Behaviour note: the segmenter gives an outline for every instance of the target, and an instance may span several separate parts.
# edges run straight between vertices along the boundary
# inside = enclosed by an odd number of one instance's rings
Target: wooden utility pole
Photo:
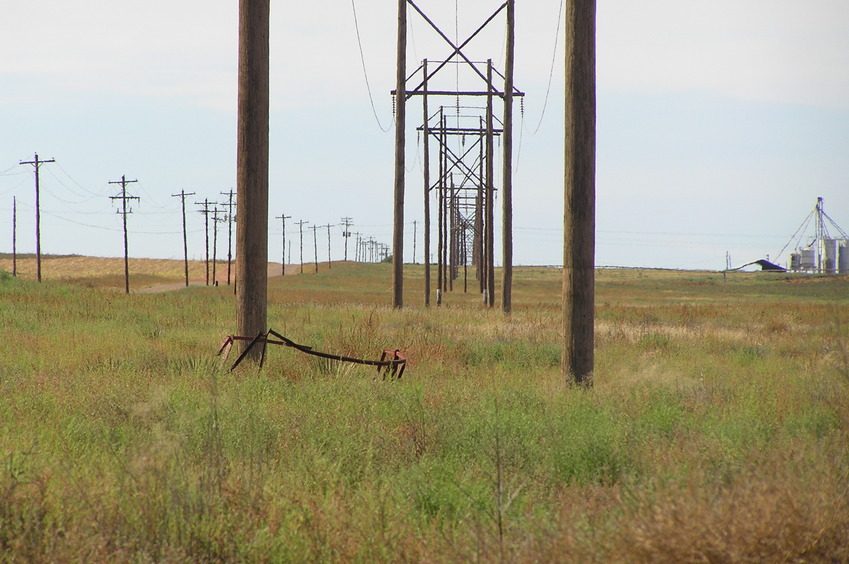
[[[484,211],[484,207],[486,188],[486,153],[485,149],[487,144],[485,141],[486,126],[484,118],[479,118],[480,135],[483,140],[480,144],[479,151],[479,171],[478,175],[480,179],[475,201],[476,210],[475,213],[475,235],[474,252],[476,268],[476,274],[479,284],[478,289],[483,298],[486,304],[486,279],[485,254]]]
[[[33,161],[23,161],[19,163],[22,165],[33,165],[35,176],[35,211],[36,233],[36,249],[37,281],[42,282],[41,265],[41,250],[40,227],[40,190],[39,169],[41,164],[55,162],[55,159],[43,160],[39,160],[38,154],[36,153]]]
[[[331,229],[334,225],[328,224],[325,226],[327,229],[327,233],[328,265],[328,269],[332,269],[331,250]]]
[[[446,238],[446,263],[448,266],[448,290],[453,292],[453,282],[455,278],[456,268],[456,239],[455,220],[456,216],[455,209],[456,202],[455,200],[456,190],[453,173],[450,177],[449,191],[446,204],[446,215],[445,226],[447,235]]]
[[[208,206],[214,205],[214,202],[209,202],[207,198],[202,202],[196,202],[194,204],[203,206],[203,209],[199,211],[204,215],[205,221],[205,256],[206,278],[205,283],[208,287],[210,283],[210,263],[209,240],[209,215],[211,212]]]
[[[515,30],[515,0],[507,0],[507,28],[504,97],[504,102],[502,175],[503,188],[502,195],[503,213],[502,250],[503,254],[502,277],[502,308],[504,313],[510,315],[512,307],[513,246],[512,233],[512,197],[513,115]]]
[[[344,261],[347,261],[347,256],[348,240],[351,236],[350,228],[353,224],[352,222],[352,218],[348,217],[341,218],[341,223],[343,227],[344,251]]]
[[[13,262],[12,271],[12,275],[15,276],[17,275],[17,263],[16,240],[16,197],[13,196],[13,218],[12,225],[13,229],[12,240],[12,258]]]
[[[362,241],[360,237],[361,233],[357,232],[352,235],[355,237],[355,255],[354,262],[362,262],[361,257],[361,253]]]
[[[396,85],[396,112],[394,204],[393,249],[393,307],[398,309],[403,307],[403,240],[404,218],[405,166],[406,91],[407,0],[398,0],[398,19]]]
[[[303,225],[308,224],[308,221],[301,220],[301,221],[295,223],[299,226],[299,232],[300,254],[300,274],[304,273],[303,248]]]
[[[486,184],[485,205],[487,217],[485,247],[486,281],[486,305],[490,308],[494,307],[495,297],[494,243],[494,140],[493,105],[494,89],[492,84],[493,72],[492,60],[490,58],[487,62],[487,92],[486,119]]]
[[[281,216],[277,216],[276,219],[282,219],[282,261],[281,276],[285,276],[286,262],[286,230],[285,228],[287,219],[292,217],[281,214]]]
[[[240,211],[237,223],[236,262],[236,310],[238,335],[255,336],[267,329],[268,201],[269,113],[269,54],[270,0],[239,0],[239,63],[238,86],[237,163],[237,196]],[[258,361],[261,347],[257,347],[252,358]]]
[[[318,264],[317,245],[317,230],[324,226],[319,226],[310,226],[314,234],[314,257],[315,273],[319,272]]]
[[[441,150],[439,155],[438,172],[438,180],[436,184],[437,198],[437,283],[436,294],[437,308],[441,305],[443,294],[445,290],[444,279],[444,270],[443,249],[445,244],[444,237],[444,194],[446,170],[446,162],[445,151]],[[440,147],[445,147],[446,141],[446,125],[445,118],[443,114],[443,108],[439,108],[439,140]]]
[[[178,194],[172,194],[172,197],[180,197],[182,205],[182,226],[183,232],[184,254],[184,260],[185,282],[187,288],[189,285],[189,270],[188,265],[187,242],[187,233],[186,210],[186,196],[195,195],[195,193],[187,193],[183,190]]]
[[[565,93],[564,245],[562,298],[563,302],[563,334],[562,371],[565,378],[579,385],[591,386],[594,367],[594,276],[595,210],[596,66],[595,45],[596,0],[574,0],[566,3]]]
[[[217,266],[217,236],[219,219],[218,215],[220,210],[217,206],[213,210],[213,241],[212,264],[212,280],[213,286],[217,286],[216,264]]]
[[[222,192],[219,194],[228,196],[228,200],[226,203],[222,203],[223,206],[227,206],[227,212],[226,219],[228,223],[228,240],[227,271],[227,284],[231,285],[232,243],[232,227],[235,217],[234,210],[235,204],[234,199],[235,193],[232,188],[227,192]]]
[[[425,58],[422,64],[424,81],[423,82],[423,130],[424,144],[423,153],[424,197],[424,304],[426,308],[430,306],[431,283],[430,262],[430,185],[431,181],[430,176],[430,161],[429,140],[430,136],[428,98],[427,94],[428,90],[428,62]]]
[[[127,181],[123,175],[120,181],[110,181],[109,184],[121,184],[121,191],[120,195],[110,197],[111,200],[121,200],[121,209],[117,212],[123,216],[124,255],[125,291],[129,295],[129,280],[128,257],[128,242],[127,215],[133,211],[127,207],[128,200],[139,200],[140,197],[128,196],[126,192],[126,184],[138,182],[136,179]]]
[[[416,254],[417,232],[417,222],[415,219],[413,222],[413,247],[412,260],[413,264],[417,264],[416,258]]]

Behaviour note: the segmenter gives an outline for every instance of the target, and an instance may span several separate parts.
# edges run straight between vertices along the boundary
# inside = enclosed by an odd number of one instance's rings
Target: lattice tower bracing
[[[510,97],[504,92],[512,82],[510,70],[505,74],[494,67],[491,58],[484,61],[474,60],[467,55],[469,45],[487,26],[502,16],[511,27],[509,2],[504,2],[463,41],[459,36],[452,41],[413,0],[407,0],[407,6],[422,18],[445,42],[449,50],[445,58],[424,59],[421,65],[409,75],[403,88],[404,102],[420,95],[423,105],[423,123],[418,129],[423,132],[425,146],[423,164],[425,180],[425,239],[430,242],[430,210],[435,208],[437,219],[437,290],[451,289],[461,267],[465,274],[468,266],[473,266],[480,290],[487,298],[486,303],[492,307],[494,280],[493,250],[494,246],[495,139],[507,133],[506,128],[495,115],[494,100],[502,100],[506,105],[511,97],[521,97],[525,94],[514,87],[509,87]],[[425,305],[429,304],[431,253],[425,252]],[[444,101],[435,112],[430,112],[428,103],[434,98]],[[433,164],[430,155],[431,143],[438,147]],[[454,105],[443,103],[448,97]],[[391,93],[397,95],[400,87]],[[502,178],[506,187],[508,179]]]
[[[493,226],[486,221],[487,214],[485,192],[488,183],[485,175],[487,134],[484,118],[477,113],[485,108],[441,106],[418,131],[426,131],[438,149],[440,171],[429,190],[435,197],[439,217],[438,272],[444,275],[438,287],[453,289],[453,281],[459,277],[461,266],[465,277],[468,266],[475,266],[475,277],[479,282],[479,289],[483,287],[484,238]],[[499,128],[492,128],[491,137],[499,137],[503,131]]]

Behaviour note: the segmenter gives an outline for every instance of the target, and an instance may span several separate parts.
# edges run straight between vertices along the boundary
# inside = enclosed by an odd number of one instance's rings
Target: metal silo
[[[816,267],[816,254],[814,249],[810,247],[807,247],[800,250],[800,266],[802,270],[814,270]]]
[[[839,274],[849,274],[849,240],[843,239],[839,241],[838,252],[838,270]]]
[[[838,246],[839,240],[830,238],[824,238],[820,240],[821,244],[821,257],[822,263],[820,267],[821,272],[829,274],[833,274],[837,273],[838,267]]]
[[[789,270],[795,272],[801,270],[801,253],[797,252],[792,252],[790,255]]]

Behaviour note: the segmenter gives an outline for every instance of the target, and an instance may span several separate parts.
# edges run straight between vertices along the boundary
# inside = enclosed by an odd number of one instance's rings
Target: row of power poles
[[[451,291],[462,267],[464,290],[468,291],[469,265],[473,270],[486,306],[495,307],[494,231],[496,190],[500,191],[502,203],[502,310],[509,315],[512,307],[512,177],[513,99],[525,94],[514,87],[515,1],[508,0],[486,19],[478,29],[462,42],[460,37],[451,40],[413,0],[399,0],[398,53],[397,83],[393,94],[396,99],[395,217],[393,247],[393,307],[403,307],[403,282],[402,273],[404,173],[406,102],[416,96],[422,99],[422,125],[417,128],[423,135],[425,283],[424,303],[427,307],[431,301],[431,201],[434,197],[437,217],[436,292],[438,306],[445,291]],[[406,69],[406,40],[408,7],[425,21],[448,45],[451,54],[445,59],[425,60],[409,76]],[[470,42],[500,16],[505,16],[507,29],[504,71],[496,69],[491,58],[484,63],[473,61],[464,51]],[[501,189],[495,187],[495,139],[501,137]],[[471,80],[451,82],[461,66]],[[496,116],[495,101],[502,101],[503,111],[500,118]],[[431,166],[434,159],[430,145],[436,145],[435,166]],[[439,102],[448,98],[454,105]]]
[[[331,243],[332,239],[331,229],[335,227],[341,227],[344,244],[344,251],[343,260],[348,261],[348,243],[350,238],[355,237],[355,250],[354,261],[361,262],[379,262],[386,259],[389,255],[389,246],[378,242],[373,238],[360,237],[361,234],[352,232],[353,220],[349,217],[343,217],[338,225],[331,224],[307,226],[313,230],[314,269],[317,274],[319,267],[318,234],[319,230],[326,230],[327,238],[327,259],[328,269],[332,269]],[[281,275],[286,275],[286,264],[292,264],[291,249],[291,241],[287,247],[286,226],[286,220],[293,216],[282,214],[274,218],[281,220],[282,236],[282,246]],[[300,273],[304,274],[304,227],[311,222],[304,220],[294,222],[298,227]]]
[[[220,195],[228,196],[225,202],[214,202],[206,198],[202,201],[196,201],[195,205],[200,206],[199,212],[205,217],[205,265],[206,269],[205,276],[206,285],[217,285],[218,281],[217,273],[218,253],[218,225],[226,222],[228,227],[227,258],[227,275],[226,282],[228,286],[232,284],[233,244],[233,224],[237,222],[235,191],[231,189],[227,192],[220,192]],[[188,287],[188,263],[185,218],[186,214],[185,203],[185,197],[196,194],[182,192],[171,196],[180,197],[182,201],[185,273],[185,283]],[[210,251],[209,230],[210,219],[213,227],[212,257],[210,260]]]
[[[121,190],[118,195],[110,197],[111,200],[120,202],[117,212],[122,215],[124,252],[124,266],[125,292],[129,293],[128,242],[127,217],[132,211],[128,204],[134,200],[138,201],[139,197],[128,195],[127,190],[127,184],[138,182],[135,180],[128,180],[123,175],[119,181],[110,181],[109,184],[121,184]],[[36,260],[36,278],[38,282],[42,282],[40,211],[40,168],[43,164],[54,163],[55,159],[40,159],[36,152],[32,161],[20,161],[20,165],[32,165],[34,170],[35,190],[35,226]],[[16,256],[17,216],[16,199],[13,203],[13,275],[17,274]]]
[[[596,0],[571,0],[565,4],[565,65],[566,75],[564,145],[564,239],[562,372],[567,379],[588,386],[593,372],[594,298],[596,86],[595,71]],[[246,220],[238,222],[237,243],[239,288],[236,307],[237,329],[240,335],[253,336],[267,331],[267,261],[268,194],[269,58],[270,0],[239,0],[239,60],[237,150],[237,178],[238,194]],[[502,308],[507,315],[511,312],[512,259],[512,123],[515,10],[515,0],[506,0],[496,14],[505,9],[507,24],[503,89],[499,92],[491,75],[463,54],[462,50],[495,15],[463,42],[452,42],[412,0],[397,0],[398,25],[396,83],[394,210],[392,251],[393,263],[393,307],[403,308],[403,229],[404,225],[406,102],[417,90],[424,96],[459,96],[456,90],[429,89],[429,81],[449,63],[446,59],[424,74],[423,86],[412,88],[408,96],[406,64],[408,7],[416,12],[439,33],[453,51],[449,59],[458,64],[465,63],[486,83],[479,95],[503,100],[502,141],[503,266],[502,273]],[[429,245],[429,207],[431,182],[425,178],[425,246]],[[429,249],[425,249],[426,293],[429,289]],[[487,115],[487,136],[495,128]],[[430,117],[426,108],[422,115],[426,126]],[[251,358],[258,360],[261,353],[257,348]],[[485,194],[495,189],[489,182],[485,188]],[[440,170],[440,183],[447,179]],[[449,219],[455,211],[449,207]],[[492,166],[492,158],[484,166]]]
[[[198,211],[205,217],[205,249],[206,285],[217,284],[217,278],[216,267],[218,262],[217,255],[218,225],[223,222],[228,223],[227,285],[231,285],[232,258],[232,224],[236,221],[234,197],[236,193],[232,190],[220,193],[229,197],[225,203],[212,202],[207,199],[194,203],[202,208]],[[128,230],[127,225],[127,216],[132,213],[132,208],[128,206],[129,202],[141,200],[136,196],[129,195],[127,191],[127,184],[138,182],[137,180],[128,180],[123,175],[121,180],[108,182],[112,184],[119,184],[121,188],[118,194],[109,198],[115,201],[119,201],[120,205],[117,212],[123,216],[124,254],[125,293],[129,293]],[[186,198],[197,194],[182,190],[178,193],[171,196],[181,198],[184,263],[184,280],[187,288],[189,284],[188,251],[187,237]],[[213,236],[212,257],[210,260],[209,229],[210,217],[213,225]],[[210,264],[212,269],[210,278]]]
[[[220,194],[228,196],[228,202],[221,204],[225,209],[209,208],[220,205],[207,200],[195,203],[204,207],[200,210],[206,217],[206,284],[210,284],[209,269],[209,215],[213,215],[214,235],[213,249],[217,242],[217,224],[221,221],[227,221],[229,225],[228,234],[227,284],[231,284],[232,244],[232,223],[235,219],[234,209],[235,205],[234,199],[235,193],[232,189]],[[118,205],[116,212],[122,216],[124,259],[124,291],[129,294],[129,284],[128,231],[127,216],[132,213],[132,201],[140,202],[140,197],[128,194],[128,184],[138,183],[137,179],[128,180],[123,174],[120,180],[109,181],[109,184],[120,185],[119,193],[109,198]],[[41,159],[36,152],[32,161],[21,161],[20,165],[33,165],[35,184],[35,217],[36,277],[38,282],[42,282],[40,211],[40,167],[45,164],[57,162],[53,159]],[[187,287],[189,283],[186,220],[186,198],[196,193],[182,191],[171,196],[182,198],[182,216],[185,281]],[[17,275],[17,207],[15,198],[13,202],[13,275]],[[215,262],[213,258],[213,280],[215,280]],[[213,250],[213,257],[217,256]]]

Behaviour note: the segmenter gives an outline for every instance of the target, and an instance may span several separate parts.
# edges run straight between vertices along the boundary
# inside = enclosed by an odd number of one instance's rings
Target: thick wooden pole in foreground
[[[267,330],[268,197],[269,99],[269,30],[270,0],[239,0],[239,63],[238,86],[237,165],[237,197],[239,204],[236,247],[236,281],[237,330],[239,335],[254,336]],[[255,358],[259,356],[260,348],[256,348]]]
[[[591,385],[594,366],[594,257],[595,235],[595,147],[596,113],[595,78],[595,36],[596,0],[566,0],[565,97],[564,265],[562,295],[563,303],[563,337],[562,371],[565,377],[579,385]]]
[[[397,49],[396,88],[396,113],[394,203],[393,252],[393,308],[403,308],[403,247],[405,172],[405,137],[406,115],[406,45],[407,23],[407,0],[398,0],[398,26]]]

